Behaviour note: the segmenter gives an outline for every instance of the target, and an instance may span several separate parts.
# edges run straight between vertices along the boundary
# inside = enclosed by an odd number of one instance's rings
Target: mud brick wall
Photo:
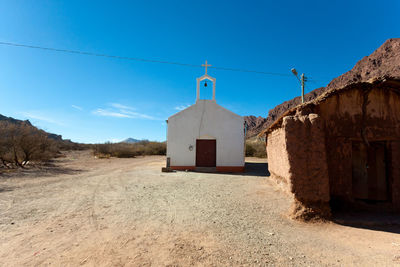
[[[390,157],[388,164],[389,177],[392,193],[392,202],[395,207],[400,208],[400,149],[399,145],[400,137],[400,97],[398,92],[384,88],[375,88],[372,86],[369,88],[361,88],[343,92],[331,97],[316,107],[315,111],[325,121],[326,136],[327,160],[329,172],[330,184],[330,192],[331,196],[346,201],[354,201],[352,193],[352,141],[372,142],[377,141],[383,141],[387,142],[388,153]]]
[[[360,142],[384,142],[387,150],[387,168],[392,205],[395,210],[400,211],[400,88],[391,83],[371,84],[365,83],[359,85],[355,85],[348,90],[340,90],[330,95],[317,104],[311,104],[300,107],[291,111],[290,115],[283,117],[278,127],[272,128],[267,137],[267,149],[270,173],[278,180],[284,181],[286,190],[294,197],[294,202],[302,208],[297,208],[294,213],[307,213],[309,209],[323,213],[329,210],[329,200],[338,200],[351,203],[355,201],[353,194],[353,162],[353,142]]]
[[[340,198],[346,201],[350,201],[352,197],[352,142],[350,139],[343,137],[336,137],[328,136],[326,143],[327,163],[329,172],[330,182],[329,180],[330,192],[331,196],[341,197]]]
[[[390,172],[392,187],[392,202],[396,211],[400,211],[400,141],[392,141],[394,142],[390,142]]]
[[[283,190],[289,192],[290,192],[290,174],[289,169],[290,171],[290,165],[288,155],[289,157],[286,147],[286,138],[285,129],[279,128],[270,134],[267,140],[267,155],[272,155],[268,159],[268,168],[271,175],[275,178],[277,183],[281,184]]]
[[[323,122],[317,114],[310,114],[303,116],[289,116],[284,118],[282,127],[285,128],[287,152],[289,155],[290,169],[291,191],[299,201],[306,203],[311,202],[329,202],[329,185],[328,170],[326,158],[325,135]]]
[[[286,190],[292,194],[296,201],[303,205],[310,207],[326,209],[330,198],[329,191],[329,185],[328,170],[326,157],[324,124],[316,113],[303,116],[288,116],[284,118],[281,128],[274,130],[268,137],[267,147],[269,170],[275,179],[281,180],[287,183]]]

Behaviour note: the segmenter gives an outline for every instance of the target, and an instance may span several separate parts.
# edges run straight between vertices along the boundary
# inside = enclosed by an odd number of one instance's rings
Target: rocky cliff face
[[[336,88],[340,88],[352,83],[363,82],[370,82],[378,78],[387,77],[400,78],[400,38],[392,38],[387,41],[370,55],[363,58],[349,71],[331,81],[327,86],[316,89],[305,95],[305,101],[309,101],[317,97],[326,91]],[[251,116],[244,116],[245,120],[248,124],[248,138],[255,136],[270,125],[277,119],[287,110],[298,105],[301,101],[300,97],[296,97],[281,104],[270,110],[267,118]]]
[[[37,128],[31,124],[29,120],[21,120],[15,119],[11,117],[7,117],[0,114],[0,121],[5,121],[12,124],[19,124],[17,125],[25,124],[32,127]],[[52,139],[56,141],[63,141],[62,136],[57,134],[49,133],[46,132],[48,138]]]
[[[388,76],[395,78],[400,78],[400,38],[393,38],[388,40],[380,47],[369,56],[367,56],[360,60],[353,68],[353,69],[334,79],[327,86],[325,91],[330,89],[343,87],[352,83],[363,82],[370,82],[377,78]]]
[[[267,119],[260,116],[259,117],[251,116],[244,116],[244,119],[247,124],[247,132],[246,137],[249,138],[256,136],[256,135],[264,129]]]
[[[30,126],[32,126],[29,120],[25,120],[25,121],[15,119],[11,117],[7,117],[0,114],[0,121],[5,121],[9,123],[16,124],[26,124]]]

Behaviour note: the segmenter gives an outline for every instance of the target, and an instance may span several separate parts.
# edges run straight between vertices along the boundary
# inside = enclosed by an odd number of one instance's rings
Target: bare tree
[[[24,124],[13,124],[5,122],[0,122],[0,161],[4,167],[9,167],[11,163],[18,167],[23,167],[31,161],[46,161],[52,158],[57,152],[57,147],[54,141],[50,140],[45,132],[38,129],[30,125]]]
[[[10,164],[13,162],[11,158],[11,153],[10,153],[12,149],[11,139],[9,137],[8,128],[8,124],[5,122],[1,122],[0,125],[0,161],[3,167],[9,168]]]

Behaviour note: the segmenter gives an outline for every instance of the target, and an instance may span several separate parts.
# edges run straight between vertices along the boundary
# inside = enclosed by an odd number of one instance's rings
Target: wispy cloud
[[[121,118],[140,119],[153,120],[161,120],[159,119],[149,115],[137,112],[131,111],[135,108],[128,107],[127,109],[125,105],[125,108],[119,107],[120,108],[110,109],[105,109],[99,108],[91,112],[94,114],[100,116],[110,117]]]
[[[185,109],[189,107],[191,105],[187,104],[189,105],[183,105],[177,106],[173,109],[180,111]]]
[[[29,119],[43,121],[49,123],[55,124],[63,126],[64,124],[49,117],[45,116],[42,115],[35,112],[20,112],[21,115]]]
[[[71,105],[72,107],[78,110],[81,110],[82,112],[83,108],[82,107],[75,105]]]
[[[122,113],[126,115],[129,115],[131,119],[132,118],[138,118],[152,120],[158,120],[158,119],[152,116],[151,116],[144,114],[136,112],[131,111],[121,110]]]
[[[118,112],[102,109],[100,109],[100,108],[96,110],[92,112],[92,113],[96,115],[109,117],[126,118],[130,118],[130,116],[129,115]]]
[[[110,103],[110,107],[111,106],[118,109],[131,110],[135,110],[135,108],[129,106],[123,105],[119,103]]]

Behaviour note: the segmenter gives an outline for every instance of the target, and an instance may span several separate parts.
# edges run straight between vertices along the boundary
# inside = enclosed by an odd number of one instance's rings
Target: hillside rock
[[[12,124],[19,124],[17,125],[25,124],[29,126],[33,127],[37,129],[37,127],[33,126],[29,120],[21,120],[15,119],[11,117],[7,117],[0,114],[0,121],[5,121]],[[49,133],[46,132],[48,138],[52,139],[56,141],[63,141],[62,136],[57,134]]]
[[[353,68],[353,69],[334,79],[327,86],[325,91],[330,89],[343,87],[352,83],[365,82],[370,82],[378,78],[388,76],[395,78],[400,78],[400,38],[393,38],[388,40],[380,47],[369,56],[367,56],[360,60]]]
[[[25,121],[12,118],[13,117],[7,117],[0,114],[0,121],[5,121],[12,124],[26,124],[30,126],[32,126],[32,125],[29,120],[25,120]]]
[[[322,87],[314,90],[305,95],[305,101],[309,101],[317,97],[327,91],[336,88],[341,88],[352,83],[365,82],[371,82],[376,79],[386,77],[400,78],[400,38],[393,38],[387,40],[383,45],[376,50],[370,55],[365,57],[356,63],[356,65],[349,71],[331,81],[326,87]],[[260,117],[256,119],[258,123],[254,122],[254,116],[245,116],[245,121],[248,122],[248,138],[255,136],[270,125],[286,111],[296,106],[301,103],[301,97],[297,97],[280,104],[270,110],[266,119]],[[261,126],[259,123],[263,120],[261,119],[265,119]]]
[[[247,132],[246,137],[249,138],[256,136],[260,131],[262,131],[267,119],[264,118],[260,116],[259,117],[251,116],[244,116],[245,123],[247,124]]]

